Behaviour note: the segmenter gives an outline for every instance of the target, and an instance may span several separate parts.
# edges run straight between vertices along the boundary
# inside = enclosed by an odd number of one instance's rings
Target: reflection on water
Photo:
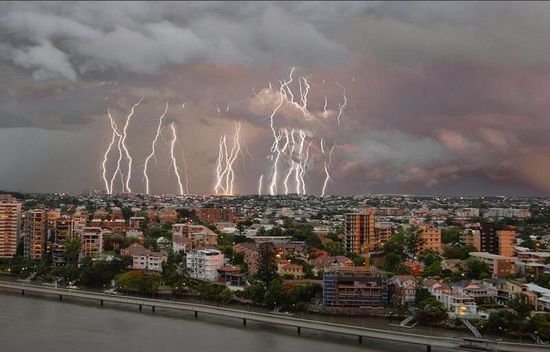
[[[364,352],[385,351],[425,351],[425,346],[415,346],[365,339],[361,346],[355,338],[303,330],[299,337],[294,329],[278,327],[251,322],[244,328],[239,321],[199,315],[199,319],[195,320],[193,314],[159,309],[154,313],[147,310],[140,312],[134,307],[108,304],[104,308],[89,302],[60,302],[52,298],[33,296],[28,294],[23,297],[10,292],[0,292],[0,339],[2,352],[43,351],[71,352],[106,351],[136,352],[187,351],[216,352],[298,351],[333,352],[360,351]],[[379,322],[387,327],[387,321]]]

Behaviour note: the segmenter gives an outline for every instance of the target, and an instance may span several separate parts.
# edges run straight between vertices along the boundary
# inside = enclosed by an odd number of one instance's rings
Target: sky
[[[216,191],[218,163],[231,158],[236,128],[240,125],[239,152],[234,159],[232,172],[223,173],[222,189],[229,174],[236,194],[301,192],[332,195],[344,194],[393,193],[452,195],[550,195],[550,40],[550,4],[542,2],[168,2],[2,2],[0,6],[0,189],[34,192],[77,192],[95,190],[146,192],[144,165],[152,147],[160,117],[168,105],[155,146],[155,155],[147,162],[150,193],[176,193],[210,194]],[[125,144],[133,163],[129,179],[127,154],[122,150],[120,173],[114,175],[119,157],[118,135],[113,136],[108,111],[121,134],[133,105],[142,99],[127,124]],[[224,135],[228,154],[220,153],[220,140]],[[178,141],[172,144],[172,125]],[[173,160],[180,175],[180,188]]]

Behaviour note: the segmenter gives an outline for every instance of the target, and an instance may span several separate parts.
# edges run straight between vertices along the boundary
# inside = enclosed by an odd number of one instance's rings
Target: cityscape
[[[543,198],[503,197],[438,197],[395,195],[317,197],[297,194],[273,196],[194,196],[130,194],[111,195],[97,192],[88,194],[2,194],[0,200],[2,239],[0,243],[1,272],[5,280],[51,287],[173,300],[200,301],[204,304],[249,310],[253,307],[289,317],[307,314],[391,319],[386,328],[413,329],[417,324],[459,330],[479,338],[501,336],[543,344],[550,338],[545,311],[550,311],[550,200]]]
[[[287,351],[305,349],[324,351],[550,351],[550,154],[549,133],[550,51],[545,34],[550,32],[550,4],[542,2],[236,2],[0,2],[0,351],[48,350],[89,352],[103,350],[137,351],[190,349],[215,352]]]

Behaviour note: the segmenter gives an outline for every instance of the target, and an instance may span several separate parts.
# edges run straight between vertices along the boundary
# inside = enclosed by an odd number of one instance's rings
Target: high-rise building
[[[34,209],[27,212],[25,217],[24,224],[25,237],[24,246],[24,252],[25,256],[34,259],[40,259],[45,249],[45,245],[47,237],[47,222],[46,211],[42,209]]]
[[[375,235],[375,210],[372,208],[366,208],[357,213],[349,213],[345,214],[344,231],[345,229],[345,248],[348,253],[363,254],[369,253],[370,243],[373,239]]]
[[[19,202],[12,196],[7,194],[0,194],[0,258],[12,258],[16,253],[20,226],[21,212],[21,203]]]
[[[377,222],[375,225],[375,231],[374,238],[369,241],[370,251],[380,251],[383,246],[386,243],[390,240],[393,234],[393,223],[381,223]]]
[[[415,225],[420,229],[420,236],[422,240],[422,244],[419,249],[419,253],[430,250],[430,251],[434,251],[438,252],[441,251],[441,231],[435,226],[431,224],[419,224]]]
[[[105,231],[98,227],[84,227],[81,235],[80,236],[82,245],[81,248],[81,255],[85,256],[103,253],[103,235]]]
[[[87,223],[88,212],[85,210],[81,210],[76,212],[72,215],[73,223],[73,230],[76,235],[80,235],[82,234]]]
[[[480,234],[480,239],[481,251],[503,256],[511,257],[515,255],[515,249],[516,233],[514,228],[510,226],[499,226],[493,223],[486,223],[481,223]]]
[[[480,229],[474,228],[466,228],[463,232],[461,239],[465,246],[471,246],[475,247],[477,251],[481,251],[481,233]]]
[[[65,248],[64,241],[72,237],[74,233],[73,221],[69,215],[63,215],[56,220],[51,239],[53,247],[53,259],[55,264],[60,265],[65,264],[67,260],[65,253]]]

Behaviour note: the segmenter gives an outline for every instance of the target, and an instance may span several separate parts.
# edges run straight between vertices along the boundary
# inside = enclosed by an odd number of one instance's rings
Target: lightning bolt
[[[220,137],[218,155],[216,166],[216,182],[214,188],[214,193],[219,194],[221,190],[225,194],[225,190],[222,185],[224,168],[225,152],[225,148],[224,150],[223,146],[225,143],[226,136],[224,133],[224,135]]]
[[[229,184],[229,194],[234,195],[234,179],[235,177],[234,164],[238,157],[240,152],[240,134],[241,126],[240,122],[236,124],[235,132],[233,140],[233,147],[231,152],[231,156],[229,166],[228,178],[230,179]]]
[[[133,160],[130,154],[126,145],[127,131],[131,118],[133,115],[136,107],[140,104],[144,97],[141,97],[132,107],[130,112],[126,119],[126,123],[125,124],[122,133],[122,146],[128,161],[128,172],[125,183],[126,191],[128,192],[132,192],[130,187],[130,183],[132,171],[132,164]]]
[[[261,175],[258,182],[258,195],[260,196],[262,195],[263,183],[263,179],[264,175],[262,173]]]
[[[301,100],[302,104],[302,108],[305,113],[308,113],[308,107],[307,109],[308,100],[308,96],[310,88],[310,86],[306,78],[302,76],[301,76],[299,80],[299,87]],[[302,81],[303,83],[303,88],[302,85]]]
[[[179,147],[182,154],[182,158],[184,165],[185,186],[185,194],[190,194],[189,189],[188,167],[187,160],[186,161],[185,151],[181,143],[178,142]],[[182,103],[182,109],[185,109],[185,103]]]
[[[177,140],[177,136],[173,121],[170,125],[172,132],[172,138],[170,146],[170,150],[171,162],[173,166],[177,179],[179,190],[179,195],[183,195],[184,193],[180,175],[176,160],[174,149],[175,144]]]
[[[329,153],[329,159],[328,164],[325,160],[324,165],[325,179],[322,188],[321,197],[324,197],[326,193],[326,189],[328,184],[329,179],[332,183],[332,179],[329,172],[330,167],[332,163],[332,154],[334,150],[335,146],[333,145]]]
[[[339,103],[339,113],[337,116],[337,121],[338,127],[340,124],[340,118],[343,116],[344,110],[347,104],[346,88],[341,85],[337,83],[336,84],[343,89],[343,103]]]
[[[288,194],[288,180],[293,169],[293,163],[294,163],[291,156],[290,155],[289,161],[290,159],[290,166],[285,178],[283,180],[283,184],[285,192],[285,194]],[[284,129],[285,139],[285,145],[284,143],[282,150],[281,148],[281,153],[284,154],[288,148],[289,145],[291,140],[287,129]],[[291,155],[294,147],[294,143],[292,143],[292,148]],[[292,132],[292,138],[293,136],[293,130]]]
[[[178,145],[180,148],[181,153],[184,166],[184,170],[185,186],[185,194],[190,194],[189,189],[188,167],[188,166],[185,155],[185,151],[181,143],[180,144],[178,140]]]
[[[118,128],[115,121],[112,116],[108,108],[108,114],[111,124],[111,128],[113,129],[113,133],[118,137],[117,146],[118,152],[118,156],[117,165],[115,170],[110,181],[110,193],[112,194],[114,189],[113,188],[113,184],[117,174],[120,174],[121,178],[122,186],[122,191],[124,191],[124,176],[121,167],[121,163],[123,155],[122,144],[122,135],[118,132]]]
[[[102,163],[102,177],[105,184],[105,187],[107,194],[112,194],[112,182],[109,184],[107,177],[107,169],[106,165],[108,160],[108,156],[118,136],[120,136],[117,131],[116,126],[112,117],[108,109],[108,117],[110,121],[110,126],[112,130],[112,135],[111,140],[104,154],[104,157]]]
[[[285,97],[283,90],[283,86],[282,83],[279,91],[280,99],[278,104],[272,112],[270,116],[270,127],[272,131],[274,141],[271,148],[271,153],[276,153],[274,160],[272,156],[273,164],[272,168],[273,170],[272,177],[270,187],[269,185],[270,194],[274,196],[277,192],[278,172],[278,163],[280,158],[281,152],[279,146],[279,142],[282,137],[282,133],[277,133],[274,126],[274,118],[276,114],[281,107],[284,101]],[[292,76],[292,69],[291,74]],[[271,84],[270,87],[271,90]]]
[[[306,169],[309,158],[309,150],[312,144],[312,141],[310,141],[307,148],[306,149],[306,156],[304,160],[303,164],[301,168],[300,178],[302,183],[302,194],[306,194],[306,185],[304,180],[305,172],[306,174]]]
[[[300,138],[298,156],[298,160],[299,160],[296,164],[295,168],[296,194],[302,194],[302,191],[305,187],[303,176],[305,167],[303,158],[303,154],[304,144],[306,136],[304,131],[300,129],[299,134]]]
[[[240,152],[240,135],[241,125],[239,121],[235,126],[235,130],[232,143],[231,150],[228,149],[227,140],[227,134],[222,135],[220,139],[218,157],[216,165],[216,182],[214,188],[214,192],[217,194],[223,194],[234,195],[234,187],[235,173],[234,166]]]
[[[300,139],[298,156],[294,155],[296,148],[296,140],[294,135],[297,131],[293,129],[289,136],[288,129],[282,129],[277,133],[274,124],[274,116],[285,100],[301,111],[305,119],[309,120],[312,118],[308,110],[308,96],[311,86],[308,80],[303,75],[298,78],[298,85],[300,97],[300,103],[294,101],[294,95],[290,86],[294,79],[294,75],[295,67],[292,67],[289,74],[288,80],[281,81],[279,91],[280,99],[279,103],[270,116],[270,125],[273,137],[273,143],[271,147],[271,154],[269,158],[273,161],[272,168],[273,169],[270,187],[269,187],[271,196],[277,194],[278,175],[279,175],[278,165],[282,154],[289,165],[282,183],[283,185],[285,194],[289,194],[289,181],[290,177],[294,172],[295,185],[297,194],[305,193],[305,181],[303,176],[306,173],[303,153],[306,134],[303,130],[299,130]],[[282,148],[279,143],[284,136],[285,142]],[[289,154],[285,155],[286,150],[289,150]]]
[[[148,171],[148,164],[150,159],[155,156],[155,146],[159,137],[162,126],[162,123],[163,119],[167,113],[168,109],[168,102],[166,102],[165,109],[163,113],[160,117],[159,120],[157,127],[156,133],[151,145],[151,152],[147,157],[145,161],[143,173],[146,181],[146,193],[148,196],[150,192],[149,185],[149,179],[147,171]]]

